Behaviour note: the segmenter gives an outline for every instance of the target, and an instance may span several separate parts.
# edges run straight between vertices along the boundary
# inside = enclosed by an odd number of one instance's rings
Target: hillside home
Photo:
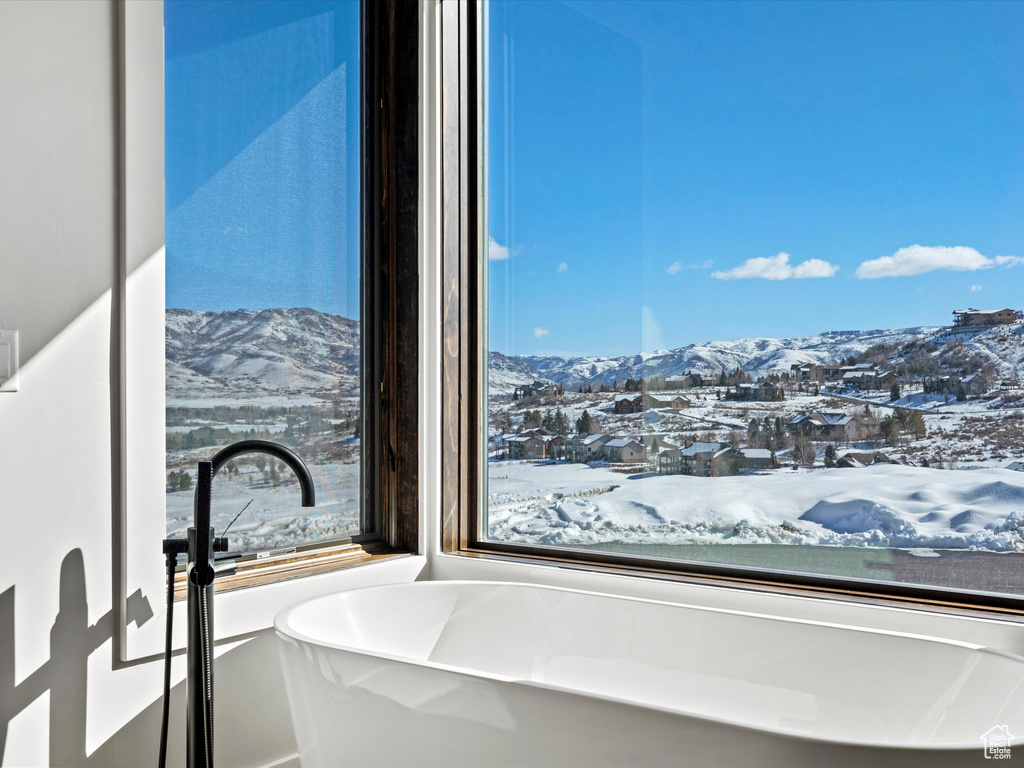
[[[1012,309],[996,309],[980,310],[973,308],[963,310],[953,310],[954,327],[987,326],[1013,324],[1017,319],[1017,312]]]
[[[788,424],[788,430],[795,435],[804,434],[815,440],[838,442],[846,442],[856,437],[856,426],[854,416],[839,412],[813,412],[795,417]]]
[[[988,381],[980,374],[972,374],[960,380],[969,396],[978,396],[986,393],[988,389]]]
[[[822,383],[834,380],[838,377],[840,366],[828,366],[815,363],[810,362],[801,364],[791,364],[790,373],[791,380],[800,383]]]
[[[638,413],[643,410],[644,401],[642,393],[633,394],[617,395],[614,400],[613,410],[617,414],[623,414]]]
[[[651,399],[658,403],[654,407],[660,408],[681,409],[689,408],[692,404],[689,398],[679,395]]]
[[[575,462],[585,462],[597,459],[603,455],[601,449],[613,438],[604,434],[592,434],[588,435],[575,435],[565,443],[566,459]]]
[[[678,457],[674,451],[667,451],[666,468],[668,472],[704,477],[713,477],[736,474],[738,470],[737,454],[728,444],[713,442],[694,442],[678,451]]]
[[[680,409],[692,407],[690,399],[680,395],[659,397],[645,393],[619,395],[615,397],[613,409],[615,413],[620,414],[639,413],[646,410],[655,409]]]
[[[621,463],[639,463],[647,460],[647,452],[645,446],[639,441],[629,438],[615,438],[605,443],[602,450],[606,458],[610,461]]]
[[[687,389],[699,387],[703,385],[703,381],[700,374],[688,372],[682,375],[670,376],[665,378],[665,389]]]
[[[849,468],[858,468],[875,464],[883,464],[890,463],[890,458],[885,454],[881,452],[848,451],[840,455],[836,462],[836,467]]]
[[[729,389],[726,394],[726,399],[732,400],[758,402],[770,402],[784,400],[783,387],[773,382],[758,382],[751,384],[739,384],[733,389]]]
[[[561,447],[565,441],[564,437],[543,428],[534,428],[515,435],[506,437],[505,442],[507,446],[508,457],[512,459],[535,459],[558,458],[561,453]]]
[[[753,448],[741,448],[738,452],[739,456],[737,465],[739,470],[748,470],[752,471],[773,468],[775,461],[771,450],[767,449]]]
[[[552,395],[558,393],[558,387],[556,384],[535,379],[534,383],[521,385],[516,387],[514,393],[515,399],[523,399],[543,395]]]

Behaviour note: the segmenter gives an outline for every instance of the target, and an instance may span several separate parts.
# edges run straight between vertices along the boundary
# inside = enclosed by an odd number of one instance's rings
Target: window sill
[[[824,623],[929,636],[977,644],[1024,656],[1024,617],[951,611],[941,612],[881,601],[857,602],[833,596],[801,594],[796,591],[760,590],[751,587],[680,578],[676,575],[652,572],[642,573],[575,562],[541,561],[537,559],[477,551],[437,554],[431,561],[431,579],[439,580],[511,581],[555,586],[711,608],[733,610]]]
[[[236,573],[218,578],[214,584],[214,590],[217,595],[241,589],[265,585],[383,561],[408,556],[406,552],[397,551],[380,541],[372,541],[361,544],[345,544],[313,551],[295,552],[273,558],[250,560],[238,563]],[[184,568],[179,568],[175,578],[175,602],[186,598],[186,576]]]

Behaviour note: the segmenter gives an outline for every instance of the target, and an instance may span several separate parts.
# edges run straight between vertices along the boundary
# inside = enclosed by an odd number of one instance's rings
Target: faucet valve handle
[[[213,548],[214,552],[227,552],[229,548],[229,543],[227,537],[215,537],[214,539]]]

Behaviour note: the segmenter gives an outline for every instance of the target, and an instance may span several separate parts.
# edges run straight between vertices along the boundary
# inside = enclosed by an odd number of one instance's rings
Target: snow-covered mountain
[[[874,345],[883,344],[902,346],[916,339],[931,339],[940,330],[934,326],[888,330],[852,331],[832,331],[813,336],[790,338],[760,338],[698,343],[674,350],[615,357],[590,356],[570,358],[535,356],[508,356],[495,352],[490,353],[491,366],[499,374],[490,376],[490,391],[495,394],[508,394],[518,385],[536,379],[549,380],[573,389],[583,383],[604,385],[616,380],[620,385],[628,378],[656,375],[662,377],[698,372],[732,371],[738,367],[755,376],[776,371],[789,370],[791,365],[809,362],[835,364],[852,355],[858,355]]]
[[[265,395],[316,395],[329,398],[354,394],[358,388],[360,346],[359,325],[356,321],[306,308],[255,311],[203,312],[178,309],[166,309],[166,353],[167,395],[170,400]]]

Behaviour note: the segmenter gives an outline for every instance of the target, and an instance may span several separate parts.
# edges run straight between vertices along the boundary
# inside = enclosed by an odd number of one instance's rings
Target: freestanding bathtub
[[[992,764],[984,757],[982,736],[1012,736],[1011,751],[1024,738],[1024,658],[964,643],[530,585],[488,582],[424,582],[357,589],[304,601],[279,613],[276,623],[287,691],[303,766],[725,766],[729,767],[884,766],[941,768]]]

